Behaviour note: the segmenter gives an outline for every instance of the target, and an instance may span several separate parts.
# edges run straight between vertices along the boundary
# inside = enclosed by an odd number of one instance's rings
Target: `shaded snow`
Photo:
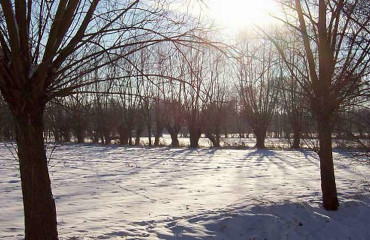
[[[318,158],[315,153],[307,151],[236,150],[212,149],[127,148],[114,146],[78,145],[71,144],[57,147],[50,163],[50,173],[58,212],[59,232],[62,239],[211,239],[370,239],[370,196],[369,191],[370,165],[354,162],[346,153],[334,153],[338,192],[342,204],[338,212],[326,212],[319,206],[321,201]],[[4,145],[0,144],[0,239],[20,239],[23,235],[23,212],[19,176],[16,163]]]

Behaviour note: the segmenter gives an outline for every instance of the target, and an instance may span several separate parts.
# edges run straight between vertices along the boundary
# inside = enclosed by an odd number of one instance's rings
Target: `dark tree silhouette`
[[[51,189],[43,135],[44,129],[43,116],[46,104],[55,97],[62,97],[75,93],[75,90],[87,85],[108,79],[89,79],[82,76],[101,68],[120,58],[124,59],[131,54],[156,43],[166,41],[179,41],[190,35],[189,28],[183,27],[183,22],[170,20],[173,15],[168,13],[163,4],[141,5],[139,0],[134,1],[64,0],[56,1],[42,0],[38,1],[24,0],[15,1],[2,0],[0,11],[0,90],[11,111],[16,127],[16,137],[21,177],[25,219],[25,239],[58,239],[57,222],[55,205]]]
[[[344,106],[360,94],[361,86],[364,82],[362,77],[369,73],[370,56],[369,58],[370,42],[367,36],[370,32],[369,25],[370,16],[367,11],[366,2],[362,0],[354,1],[341,0],[337,1],[327,1],[323,0],[311,1],[305,0],[283,1],[287,15],[294,16],[289,13],[294,13],[297,18],[295,23],[292,19],[282,19],[288,26],[297,31],[300,36],[308,66],[309,77],[296,76],[297,80],[309,99],[310,108],[316,119],[319,142],[319,150],[321,182],[324,209],[329,210],[337,210],[339,205],[335,180],[332,150],[332,136],[337,114],[340,108]],[[292,73],[299,67],[292,64],[285,54],[283,48],[278,41],[270,36],[270,40],[274,43]]]

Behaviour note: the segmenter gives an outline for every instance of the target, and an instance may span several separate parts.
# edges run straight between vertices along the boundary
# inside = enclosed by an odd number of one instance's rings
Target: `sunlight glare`
[[[220,27],[235,31],[254,25],[267,25],[272,23],[276,20],[271,16],[278,11],[278,7],[277,3],[273,0],[209,0],[208,3],[209,10],[209,14]]]

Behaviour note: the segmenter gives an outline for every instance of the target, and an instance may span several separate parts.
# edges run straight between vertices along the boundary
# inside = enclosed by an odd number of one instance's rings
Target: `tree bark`
[[[190,148],[198,148],[199,146],[199,140],[201,135],[201,131],[197,128],[193,126],[191,126],[189,127],[190,143]]]
[[[59,131],[57,130],[53,130],[52,133],[53,131],[54,140],[56,143],[60,143],[61,142],[60,137]]]
[[[256,128],[255,130],[254,128],[254,133],[256,137],[256,147],[260,149],[264,149],[265,147],[266,130],[267,131],[265,128]]]
[[[299,149],[300,147],[301,131],[299,130],[293,130],[293,144],[291,148],[294,149]]]
[[[148,132],[148,136],[149,146],[152,146],[152,136],[151,125],[149,122],[147,126]]]
[[[132,138],[132,132],[130,127],[129,129],[129,138],[128,143],[131,147],[133,145]]]
[[[159,146],[160,140],[161,135],[162,137],[163,127],[158,127],[157,125],[156,130],[155,137],[154,146]]]
[[[210,133],[206,134],[206,137],[212,142],[212,146],[215,147],[220,147],[220,138],[218,134],[213,134]]]
[[[95,144],[99,143],[99,134],[95,131],[93,132],[91,138],[92,136],[92,143]]]
[[[58,239],[57,226],[56,209],[54,199],[52,194],[50,180],[48,170],[46,154],[44,146],[43,129],[43,106],[26,106],[23,110],[18,112],[15,116],[17,127],[17,141],[23,198],[25,222],[25,239],[30,240],[37,240],[44,239],[51,240]]]
[[[179,147],[178,133],[176,132],[174,132],[170,134],[171,136],[171,146],[174,147]]]
[[[140,145],[140,141],[142,130],[141,128],[137,128],[136,131],[135,145],[138,146]]]
[[[84,143],[85,142],[84,138],[84,134],[83,131],[76,131],[76,136],[78,144],[79,143]]]
[[[65,142],[70,142],[71,140],[70,134],[69,130],[63,130],[61,134],[62,138],[62,141]]]
[[[105,145],[109,145],[111,142],[110,131],[106,129],[105,128],[103,135],[103,140],[105,141],[103,141]]]
[[[123,124],[119,126],[118,130],[120,137],[120,144],[123,145],[127,145],[129,141],[129,132],[128,128],[124,125]]]
[[[179,134],[180,128],[181,127],[174,127],[166,126],[167,130],[169,133],[171,137],[171,146],[174,147],[179,147],[178,132]]]
[[[323,197],[323,205],[326,210],[334,211],[338,209],[339,203],[337,196],[337,192],[335,180],[333,159],[332,152],[332,128],[331,124],[330,119],[324,118],[319,118],[317,124],[318,122],[319,146],[320,146],[319,153],[320,163],[321,185]]]

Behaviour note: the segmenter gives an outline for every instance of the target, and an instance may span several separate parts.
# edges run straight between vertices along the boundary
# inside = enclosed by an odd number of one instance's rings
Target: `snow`
[[[270,239],[370,239],[370,165],[353,159],[348,152],[334,152],[337,185],[341,206],[338,212],[328,212],[322,209],[318,157],[314,152],[304,151],[259,150],[253,149],[241,150],[204,148],[200,149],[127,147],[69,144],[56,147],[49,164],[53,191],[56,201],[58,216],[58,228],[61,239]],[[0,239],[23,239],[23,210],[19,176],[17,163],[4,144],[0,144]]]

